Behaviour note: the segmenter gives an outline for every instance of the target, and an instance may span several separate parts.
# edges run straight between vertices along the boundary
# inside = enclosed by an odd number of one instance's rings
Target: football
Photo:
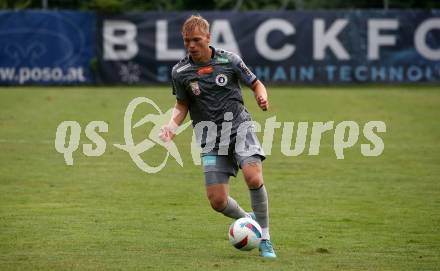
[[[230,225],[228,233],[230,243],[236,248],[243,251],[248,251],[253,249],[259,246],[261,240],[262,232],[260,225],[254,220],[246,217],[247,218],[241,218],[235,221]]]

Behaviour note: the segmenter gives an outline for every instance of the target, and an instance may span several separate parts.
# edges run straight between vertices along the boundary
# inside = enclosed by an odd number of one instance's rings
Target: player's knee
[[[261,174],[251,174],[253,175],[245,176],[246,182],[248,186],[249,189],[258,189],[263,184],[263,180]]]
[[[212,208],[217,211],[220,212],[226,207],[227,202],[227,198],[222,195],[208,194],[208,199]]]

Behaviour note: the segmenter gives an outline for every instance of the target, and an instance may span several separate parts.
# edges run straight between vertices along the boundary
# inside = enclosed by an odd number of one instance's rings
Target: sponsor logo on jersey
[[[201,75],[202,74],[209,74],[213,72],[213,67],[211,66],[208,66],[204,67],[198,68],[197,74]]]
[[[222,64],[226,64],[230,62],[229,59],[228,59],[224,57],[217,57],[216,60],[217,63]]]
[[[224,74],[220,74],[216,76],[215,80],[217,85],[220,86],[225,86],[227,84],[228,80],[227,76]]]
[[[177,69],[177,73],[178,73],[190,67],[192,65],[189,63]]]
[[[196,94],[196,96],[200,95],[201,92],[198,84],[198,81],[191,81],[190,84],[191,89],[195,96]]]
[[[250,77],[250,78],[254,76],[254,75],[250,70],[244,63],[243,61],[238,64],[238,68],[245,74],[246,74],[246,76]]]

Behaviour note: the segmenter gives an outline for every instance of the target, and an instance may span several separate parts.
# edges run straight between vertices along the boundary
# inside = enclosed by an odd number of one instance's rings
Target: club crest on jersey
[[[190,86],[192,91],[196,96],[200,95],[201,92],[198,84],[198,81],[192,81],[191,83],[190,81]]]
[[[225,86],[227,84],[228,80],[226,75],[224,74],[220,74],[216,76],[215,80],[217,85],[220,86]]]

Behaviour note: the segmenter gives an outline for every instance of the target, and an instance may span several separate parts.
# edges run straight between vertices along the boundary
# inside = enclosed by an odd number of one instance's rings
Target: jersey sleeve
[[[238,76],[247,86],[251,87],[258,79],[254,73],[250,70],[244,62],[238,55],[231,53],[230,57],[231,57],[233,67],[235,71]]]
[[[177,100],[186,101],[187,103],[188,99],[188,96],[184,86],[183,85],[180,81],[177,75],[177,73],[173,68],[172,75],[172,94],[175,95]]]

